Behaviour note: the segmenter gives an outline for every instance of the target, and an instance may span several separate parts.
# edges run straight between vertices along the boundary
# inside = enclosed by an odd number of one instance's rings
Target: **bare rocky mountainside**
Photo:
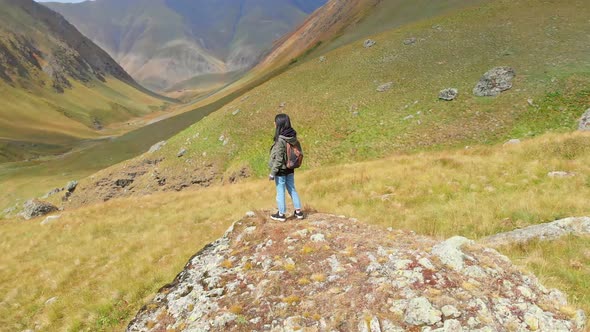
[[[2,20],[0,27],[0,78],[8,83],[24,85],[38,83],[43,84],[42,79],[35,82],[34,78],[44,73],[49,77],[51,86],[57,91],[61,92],[72,86],[71,79],[86,83],[96,79],[104,81],[106,76],[110,75],[126,83],[136,84],[129,74],[120,66],[104,51],[83,35],[73,26],[60,15],[31,0],[0,0],[0,16]]]
[[[129,325],[127,331],[355,331],[363,332],[426,331],[434,332],[479,331],[584,331],[585,313],[570,306],[561,291],[546,288],[533,276],[522,272],[505,257],[493,249],[482,247],[463,237],[453,237],[445,241],[439,241],[409,232],[373,227],[352,219],[317,213],[303,221],[273,222],[250,211],[249,216],[233,225],[222,238],[208,245],[190,259],[185,268],[172,283],[163,287],[151,302],[143,308]]]
[[[104,127],[160,109],[165,101],[159,96],[142,87],[107,53],[83,35],[61,15],[32,0],[0,0],[0,96],[0,162],[29,159],[45,155],[62,153],[72,149],[78,142],[99,138]]]
[[[75,4],[47,3],[49,7],[61,13],[81,31],[108,52],[135,78],[145,86],[156,89],[165,89],[175,84],[203,74],[215,74],[239,71],[253,66],[271,47],[273,42],[302,22],[308,14],[324,4],[327,0],[224,0],[220,1],[194,0],[98,0]]]

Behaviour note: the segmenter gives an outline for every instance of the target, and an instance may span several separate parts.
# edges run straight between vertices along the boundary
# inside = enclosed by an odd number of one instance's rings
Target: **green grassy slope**
[[[62,95],[46,89],[37,89],[33,92],[14,87],[0,85],[0,93],[3,97],[0,101],[0,131],[2,135],[1,140],[7,144],[7,149],[0,149],[0,162],[4,162],[32,158],[49,154],[63,153],[78,145],[82,140],[97,139],[104,135],[101,131],[97,131],[94,126],[97,120],[104,126],[125,121],[160,109],[164,101],[147,95],[133,87],[112,78],[108,83],[97,82],[91,87],[80,84],[75,84],[73,89],[66,90]],[[54,148],[36,150],[35,146],[40,144],[53,146]],[[9,147],[16,144],[25,147],[16,149],[11,155]]]
[[[213,163],[226,178],[243,167],[259,177],[267,173],[266,160],[272,134],[274,117],[277,112],[289,112],[306,150],[306,167],[313,168],[325,165],[377,158],[400,152],[501,142],[510,138],[526,138],[549,131],[564,132],[576,129],[576,121],[590,104],[590,62],[588,58],[589,44],[578,42],[586,38],[590,25],[586,17],[590,10],[590,5],[576,1],[539,3],[529,0],[497,1],[408,25],[372,37],[379,43],[371,49],[363,49],[361,40],[326,54],[326,62],[311,61],[284,73],[229,104],[170,140],[164,149],[149,158],[165,158],[157,167],[161,175],[170,178],[183,178],[202,169],[202,165]],[[483,73],[495,66],[505,65],[515,68],[517,75],[512,89],[495,98],[474,97],[471,91]],[[459,88],[459,98],[452,102],[438,101],[439,90],[449,87]],[[142,163],[143,157],[106,170],[96,176],[111,177],[122,169]],[[136,179],[137,190],[158,187],[148,175]],[[395,83],[390,91],[382,93],[375,91],[379,85],[390,81]],[[407,37],[416,37],[419,41],[413,45],[403,45]],[[189,150],[183,159],[175,157],[181,147]],[[88,183],[86,199],[93,195],[92,185]],[[433,25],[440,25],[442,30],[432,29]],[[278,108],[283,101],[286,108]]]
[[[384,1],[380,0],[353,0],[345,2],[332,1],[317,11],[295,30],[278,41],[273,49],[257,67],[258,70],[270,69],[306,60],[320,55],[354,41],[417,21],[426,19],[471,6],[476,6],[485,2],[482,0],[473,1],[457,0],[443,0],[434,2],[422,0],[417,1],[399,0]]]
[[[60,15],[30,0],[0,0],[0,97],[0,162],[12,161],[68,151],[81,141],[114,134],[116,132],[101,129],[160,109],[165,100],[141,87],[106,53],[82,35]]]
[[[354,41],[408,24],[418,20],[425,19],[469,7],[474,7],[490,1],[482,0],[469,1],[461,0],[448,0],[440,1],[416,0],[412,1],[402,0],[390,0],[386,1],[381,1],[372,9],[366,12],[361,19],[356,24],[346,27],[332,39],[325,43],[316,50],[317,53],[324,53],[330,51]]]
[[[40,197],[52,189],[61,187],[69,181],[85,178],[100,170],[137,156],[148,150],[151,145],[162,140],[168,139],[209,114],[219,109],[224,105],[244,93],[247,89],[217,100],[205,106],[148,124],[119,136],[83,142],[77,146],[72,152],[55,158],[45,158],[22,162],[17,162],[0,164],[0,183],[3,193],[0,197],[0,217],[2,217],[4,209],[14,207],[16,203],[21,203],[33,197]],[[48,149],[52,147],[40,146],[40,148]]]
[[[141,83],[151,88],[163,90],[175,84],[203,74],[226,73],[251,67],[267,49],[271,47],[273,41],[289,31],[303,20],[306,15],[323,4],[326,0],[307,0],[294,2],[287,0],[225,0],[219,1],[197,0],[159,0],[138,2],[127,0],[86,1],[76,4],[50,3],[45,4],[64,15],[86,35],[106,50]]]

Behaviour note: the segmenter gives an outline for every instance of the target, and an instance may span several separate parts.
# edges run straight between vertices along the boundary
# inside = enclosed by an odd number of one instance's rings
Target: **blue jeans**
[[[286,205],[285,188],[292,199],[294,207],[297,210],[301,209],[301,204],[300,199],[295,187],[294,174],[290,174],[285,176],[275,176],[275,181],[277,193],[276,199],[277,201],[279,213],[284,214],[286,213]]]

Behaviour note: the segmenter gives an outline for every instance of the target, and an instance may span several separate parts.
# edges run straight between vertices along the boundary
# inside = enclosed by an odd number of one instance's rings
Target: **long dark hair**
[[[282,133],[288,129],[292,129],[291,122],[289,116],[286,114],[281,113],[281,114],[276,115],[275,120],[276,127],[274,136],[273,141],[276,143],[279,137]]]

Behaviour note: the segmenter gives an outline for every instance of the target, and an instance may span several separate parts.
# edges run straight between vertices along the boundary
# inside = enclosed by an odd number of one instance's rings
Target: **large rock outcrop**
[[[41,216],[57,211],[58,209],[57,207],[50,203],[34,199],[25,202],[23,206],[23,210],[21,214],[25,220],[29,220],[33,218]]]
[[[512,81],[516,75],[515,70],[509,67],[497,67],[490,70],[483,75],[480,80],[476,85],[473,91],[474,95],[481,97],[488,96],[496,96],[503,92],[512,88]]]
[[[443,242],[408,232],[369,226],[352,219],[322,214],[312,214],[307,220],[282,223],[269,221],[264,217],[247,218],[238,222],[221,238],[207,246],[194,256],[172,283],[162,288],[152,301],[143,308],[129,325],[127,331],[331,331],[530,331],[583,331],[585,314],[568,306],[565,296],[559,291],[546,289],[534,276],[523,273],[506,258],[494,250],[477,245],[465,238],[455,237]]]
[[[522,244],[534,240],[546,241],[547,240],[554,240],[569,235],[590,235],[590,217],[572,217],[554,221],[549,223],[538,224],[508,232],[497,234],[481,239],[479,242],[484,245],[494,247],[499,247],[507,245]]]

